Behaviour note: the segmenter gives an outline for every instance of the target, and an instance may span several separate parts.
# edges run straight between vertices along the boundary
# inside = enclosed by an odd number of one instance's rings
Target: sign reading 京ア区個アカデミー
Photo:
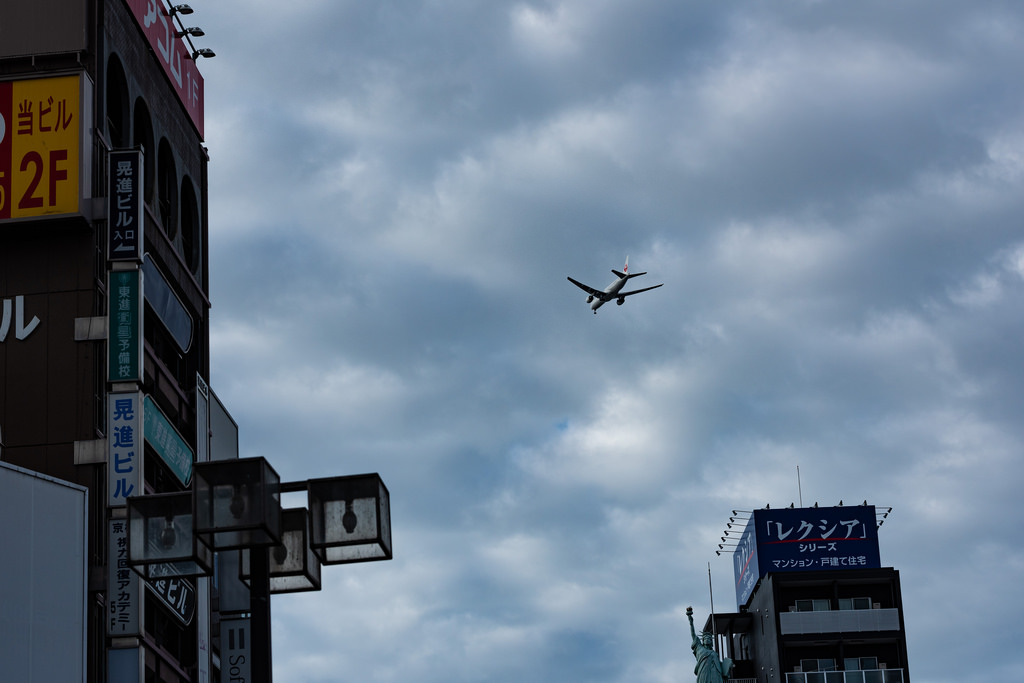
[[[79,213],[80,209],[80,172],[82,125],[81,108],[83,80],[79,75],[0,82],[0,220]]]
[[[142,277],[139,269],[109,271],[108,292],[108,379],[112,382],[141,382],[142,362],[143,317]]]
[[[194,454],[192,450],[150,396],[145,396],[144,427],[145,440],[149,443],[177,477],[183,485],[187,486],[191,483]]]
[[[143,404],[141,392],[116,392],[107,394],[108,412],[107,426],[108,456],[107,468],[108,476],[108,507],[123,507],[127,505],[126,499],[130,496],[143,494],[143,473],[144,449],[142,435],[143,418],[142,414]]]
[[[753,511],[733,555],[737,602],[740,607],[746,604],[758,580],[769,572],[823,570],[857,568],[876,568],[881,567],[878,540],[875,507],[870,505],[844,507],[763,509]]]
[[[107,636],[136,636],[140,634],[140,617],[142,600],[139,575],[128,566],[128,519],[110,519],[109,524],[108,551],[107,616]]]
[[[108,164],[108,259],[114,261],[137,261],[141,259],[144,220],[143,215],[143,150],[117,150],[109,153]]]

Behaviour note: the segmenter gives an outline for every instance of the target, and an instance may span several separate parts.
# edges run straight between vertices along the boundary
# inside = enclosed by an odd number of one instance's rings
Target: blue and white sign
[[[108,408],[107,430],[108,440],[108,507],[124,507],[128,496],[143,494],[143,462],[144,458],[143,435],[142,396],[140,392],[117,392],[108,394],[107,400]]]
[[[880,568],[880,563],[875,506],[866,505],[845,507],[754,510],[734,554],[734,571],[738,607],[745,605],[760,578],[771,572],[790,571],[813,571],[856,568]]]

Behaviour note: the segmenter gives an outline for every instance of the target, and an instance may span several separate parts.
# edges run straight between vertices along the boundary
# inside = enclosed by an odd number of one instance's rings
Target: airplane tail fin
[[[629,275],[628,266],[628,254],[626,257],[625,264],[621,272],[612,268],[612,273],[620,278],[624,278],[628,279],[633,276]]]
[[[626,258],[625,264],[621,272],[612,268],[612,271],[617,277],[629,279],[647,274],[645,272],[633,273],[629,273],[628,266],[628,255]]]

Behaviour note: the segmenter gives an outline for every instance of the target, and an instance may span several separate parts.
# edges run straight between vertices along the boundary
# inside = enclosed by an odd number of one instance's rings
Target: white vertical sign
[[[249,683],[251,679],[251,641],[250,620],[246,618],[222,618],[220,623],[221,635],[221,683]]]
[[[108,507],[124,507],[128,496],[143,494],[143,459],[144,453],[142,423],[142,397],[140,392],[108,393],[108,417],[107,424],[108,446]]]
[[[128,566],[128,519],[110,519],[109,523],[108,550],[107,617],[107,635],[112,637],[129,636],[138,636],[140,631],[142,596],[139,575]]]

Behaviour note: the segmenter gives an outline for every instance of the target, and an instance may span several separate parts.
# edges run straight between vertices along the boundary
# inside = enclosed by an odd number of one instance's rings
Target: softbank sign
[[[13,324],[14,338],[19,341],[28,338],[41,322],[35,315],[25,324],[24,296],[17,296],[12,299],[2,299],[2,312],[0,312],[0,343],[5,342]]]

